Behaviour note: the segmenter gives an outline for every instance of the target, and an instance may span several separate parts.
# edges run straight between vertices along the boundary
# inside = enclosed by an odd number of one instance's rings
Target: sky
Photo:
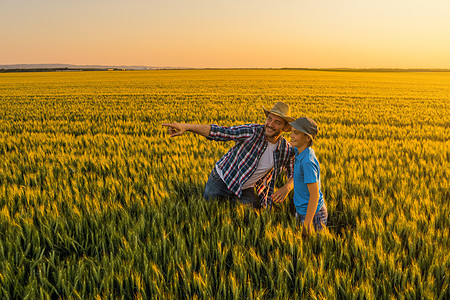
[[[0,64],[33,64],[56,63],[91,65],[131,65],[167,67],[222,68],[450,68],[450,0],[379,0],[375,1],[361,0],[201,0],[22,0],[0,0]]]

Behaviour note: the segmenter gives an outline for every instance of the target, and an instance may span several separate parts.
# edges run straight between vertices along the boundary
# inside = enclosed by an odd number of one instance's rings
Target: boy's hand
[[[292,189],[293,187],[293,178],[291,177],[285,185],[272,194],[272,198],[273,202],[278,203],[283,202]]]
[[[314,231],[314,228],[312,224],[311,223],[308,225],[304,223],[302,225],[302,237],[307,237],[311,235]]]
[[[289,194],[290,190],[288,187],[284,186],[283,187],[279,189],[275,192],[273,193],[272,198],[273,202],[276,203],[280,203],[284,201],[288,194]]]

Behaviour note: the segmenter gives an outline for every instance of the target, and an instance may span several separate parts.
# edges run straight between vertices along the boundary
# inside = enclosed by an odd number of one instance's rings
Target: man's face
[[[291,135],[290,133],[292,147],[293,146],[299,148],[310,144],[311,140],[311,138],[306,134],[294,128],[292,128]]]
[[[264,126],[265,124],[265,129],[264,133],[267,138],[278,138],[281,134],[284,131],[288,130],[289,126],[289,124],[282,118],[271,113],[269,113],[267,117]]]

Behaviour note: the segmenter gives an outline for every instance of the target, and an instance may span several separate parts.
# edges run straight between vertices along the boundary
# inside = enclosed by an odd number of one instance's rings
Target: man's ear
[[[292,126],[290,124],[286,124],[283,129],[284,132],[290,132],[292,130]]]

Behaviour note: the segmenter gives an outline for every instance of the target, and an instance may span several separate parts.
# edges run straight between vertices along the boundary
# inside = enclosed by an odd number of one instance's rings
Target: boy
[[[294,204],[296,208],[296,218],[299,218],[303,225],[303,235],[311,233],[313,225],[316,231],[320,230],[326,225],[328,214],[320,187],[320,167],[314,151],[311,147],[318,131],[317,125],[315,121],[306,117],[302,117],[293,122],[289,123],[292,127],[291,138],[291,143],[294,148],[295,153],[294,174]]]

